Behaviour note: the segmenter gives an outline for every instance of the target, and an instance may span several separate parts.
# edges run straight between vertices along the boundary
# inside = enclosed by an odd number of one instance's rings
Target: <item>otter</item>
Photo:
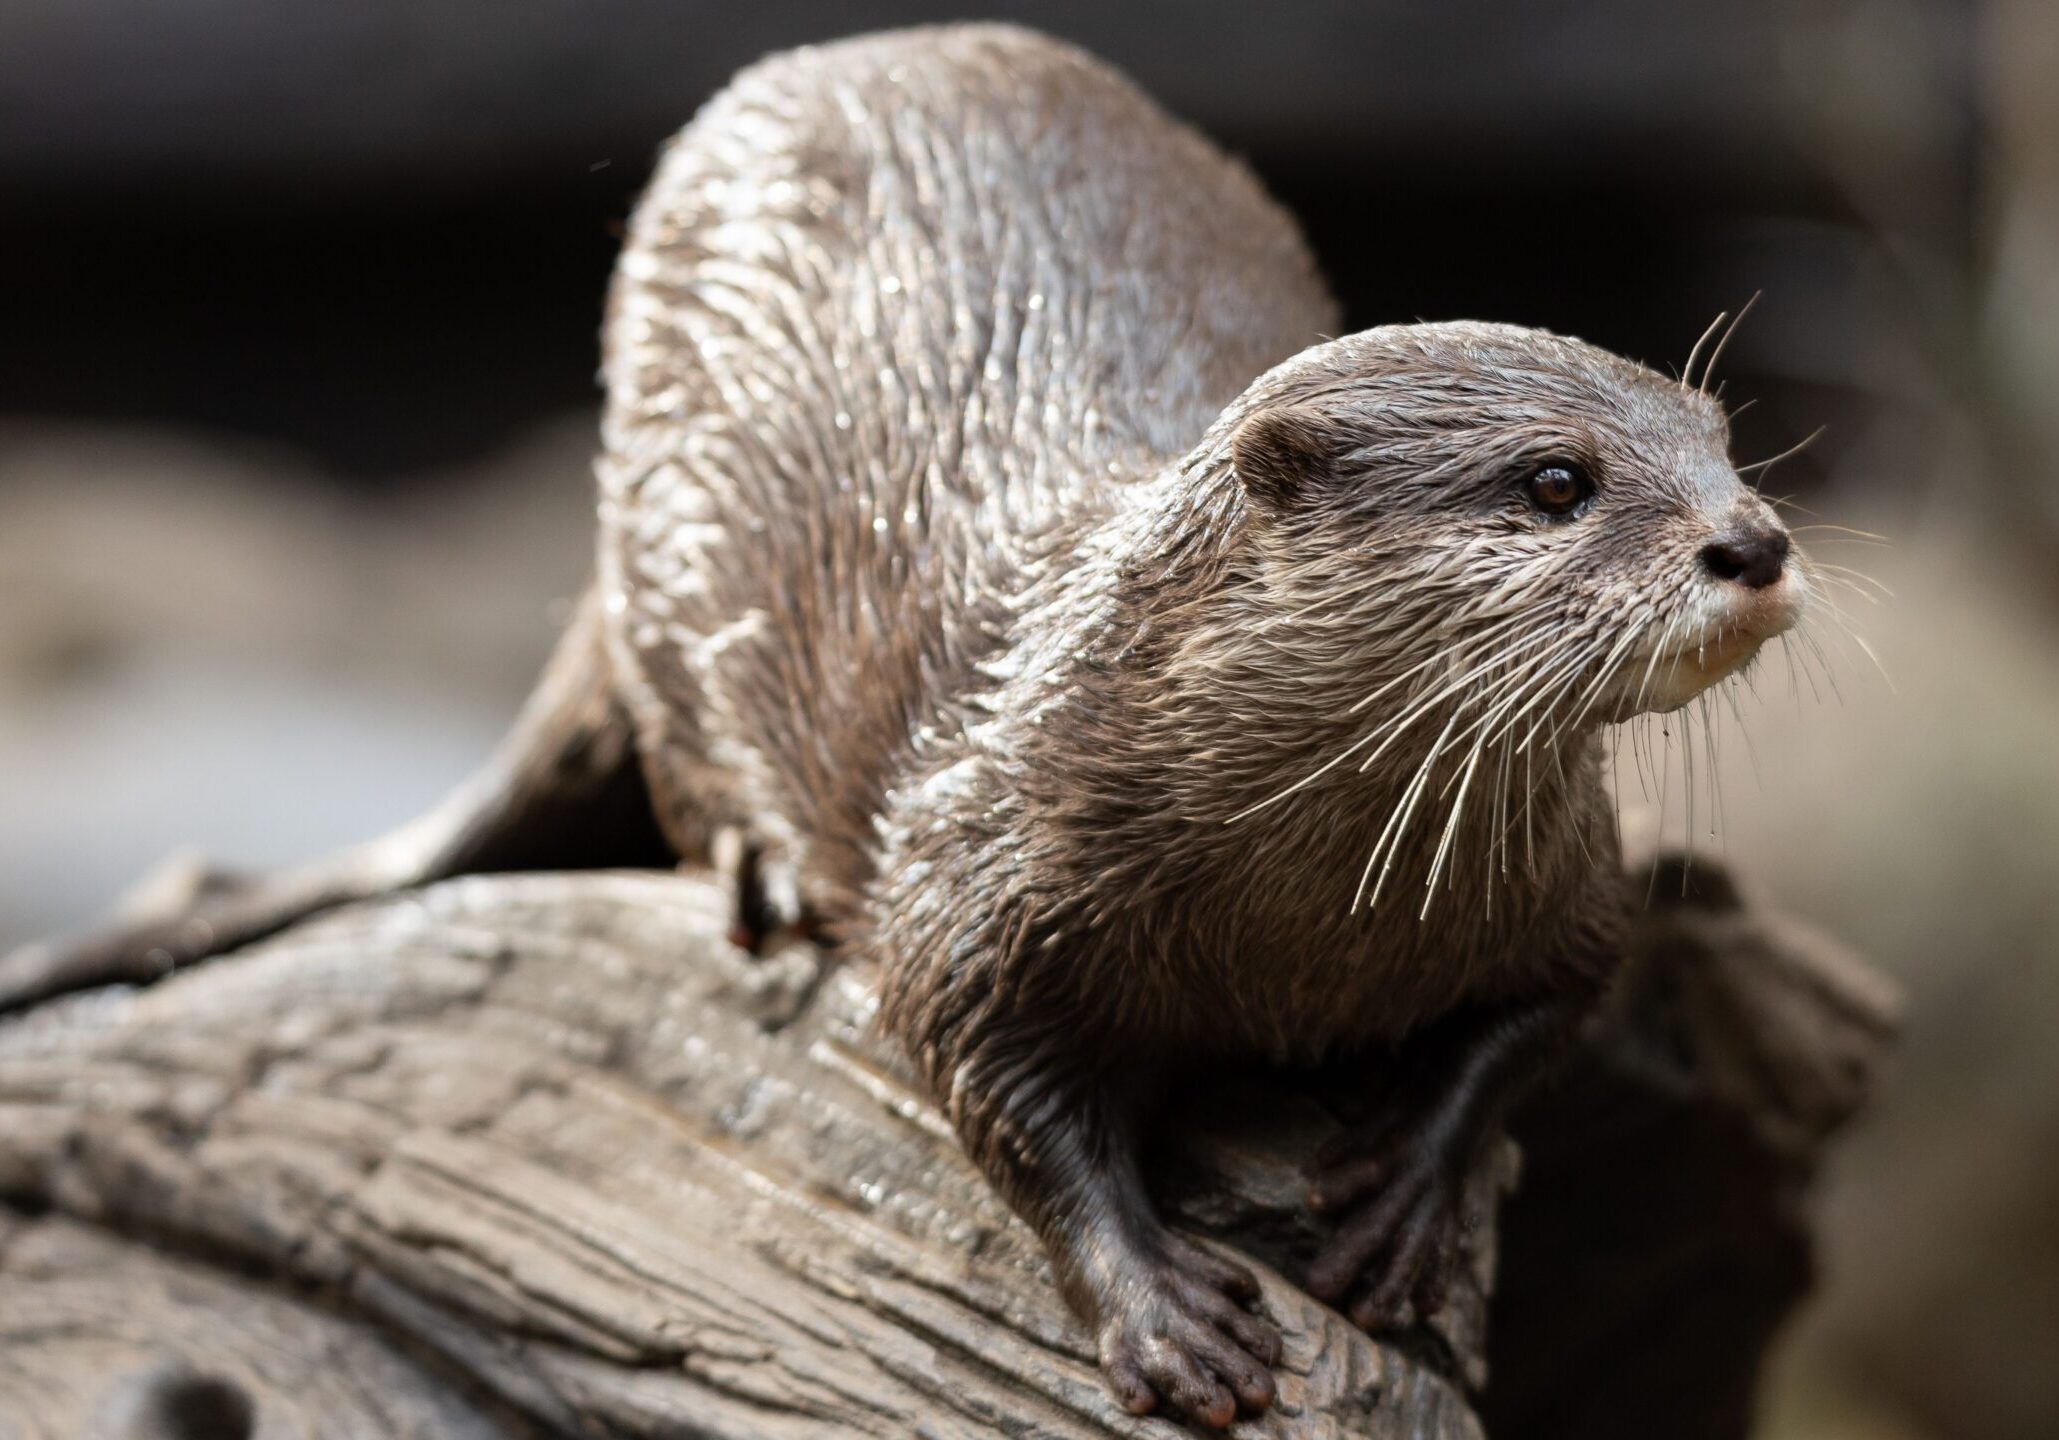
[[[799,927],[877,977],[881,1018],[995,1187],[1039,1234],[1120,1403],[1221,1426],[1271,1403],[1278,1341],[1247,1268],[1166,1228],[1151,1208],[1139,1159],[1163,1094],[1186,1070],[1235,1060],[1365,1063],[1373,1109],[1318,1158],[1309,1198],[1337,1222],[1308,1284],[1366,1327],[1395,1327],[1435,1305],[1452,1265],[1462,1178],[1514,1099],[1549,1066],[1616,971],[1626,917],[1600,740],[1610,723],[1676,707],[1742,668],[1801,613],[1811,582],[1781,523],[1730,464],[1725,412],[1703,391],[1573,339],[1487,322],[1394,325],[1345,336],[1297,228],[1249,174],[1093,58],[1028,31],[985,25],[899,32],[779,55],[743,72],[676,139],[636,213],[608,305],[597,579],[510,739],[488,771],[422,822],[343,856],[273,877],[208,876],[99,932],[0,963],[0,1004],[187,964],[329,906],[461,872],[595,861],[657,826],[670,853],[733,874],[743,944]]]

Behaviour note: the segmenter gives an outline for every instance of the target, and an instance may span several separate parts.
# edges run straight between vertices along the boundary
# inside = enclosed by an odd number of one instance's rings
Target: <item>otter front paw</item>
[[[1150,1413],[1161,1405],[1211,1427],[1226,1428],[1241,1410],[1256,1414],[1272,1404],[1276,1391],[1270,1368],[1280,1356],[1280,1336],[1274,1325],[1245,1308],[1258,1299],[1259,1285],[1248,1270],[1183,1241],[1169,1239],[1162,1259],[1132,1262],[1110,1277],[1099,1306],[1099,1350],[1102,1366],[1119,1401],[1134,1414]]]
[[[1394,1331],[1418,1323],[1442,1305],[1457,1264],[1466,1223],[1464,1193],[1469,1147],[1397,1132],[1391,1125],[1345,1134],[1318,1154],[1308,1201],[1317,1212],[1338,1218],[1338,1228],[1310,1266],[1307,1289],[1319,1299],[1345,1310],[1356,1324],[1369,1331]]]

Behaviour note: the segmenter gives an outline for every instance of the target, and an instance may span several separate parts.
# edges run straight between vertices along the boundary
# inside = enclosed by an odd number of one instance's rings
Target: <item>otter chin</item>
[[[1625,687],[1611,717],[1620,722],[1641,714],[1674,712],[1723,681],[1747,671],[1766,643],[1793,629],[1805,613],[1807,585],[1798,567],[1785,564],[1774,582],[1744,593],[1741,598],[1725,597],[1712,621],[1690,638],[1646,650],[1646,662],[1625,667],[1634,675],[1645,676],[1640,683]]]

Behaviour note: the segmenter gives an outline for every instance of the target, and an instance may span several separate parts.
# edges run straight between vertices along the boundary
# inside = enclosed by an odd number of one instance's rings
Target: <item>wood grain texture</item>
[[[0,1436],[107,1440],[242,1440],[262,1413],[263,1435],[281,1440],[321,1440],[334,1435],[385,1435],[400,1440],[497,1440],[537,1433],[511,1412],[498,1413],[449,1379],[425,1367],[376,1332],[305,1297],[116,1238],[67,1218],[0,1222]]]
[[[249,1403],[257,1437],[571,1434],[722,1437],[1175,1435],[1177,1426],[1123,1414],[1105,1395],[1086,1336],[1060,1305],[1035,1240],[991,1195],[897,1064],[871,1041],[864,976],[823,970],[802,946],[754,962],[727,946],[724,896],[700,878],[592,872],[466,880],[338,914],[150,987],[74,996],[0,1023],[0,1192],[25,1206],[0,1228],[0,1436],[185,1435],[163,1401],[218,1379]],[[1239,1435],[1469,1438],[1483,1433],[1468,1389],[1483,1376],[1485,1285],[1474,1284],[1406,1348],[1377,1345],[1288,1281],[1314,1234],[1301,1214],[1298,1161],[1332,1124],[1317,1104],[1266,1079],[1224,1075],[1205,1107],[1216,1119],[1159,1166],[1170,1213],[1254,1257],[1287,1340],[1280,1408]],[[1753,1154],[1784,1144],[1777,1205],[1739,1243],[1787,1244],[1800,1223],[1789,1201],[1822,1138],[1863,1092],[1889,1013],[1877,986],[1816,943],[1698,900],[1652,922],[1651,966],[1693,966],[1695,1000],[1649,984],[1590,1047],[1605,1056],[1693,1014],[1703,1040],[1669,1053],[1698,1103],[1733,1113]],[[1761,1343],[1697,1383],[1747,1393]],[[1548,1368],[1555,1326],[1526,1322],[1534,1333],[1501,1338]],[[1506,1152],[1477,1181],[1483,1210],[1514,1174]],[[1491,1274],[1494,1226],[1482,1227],[1477,1282]],[[1633,1248],[1608,1262],[1624,1275],[1650,1271]]]

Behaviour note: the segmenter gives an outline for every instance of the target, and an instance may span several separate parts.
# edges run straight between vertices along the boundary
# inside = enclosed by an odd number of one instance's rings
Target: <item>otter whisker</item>
[[[1875,668],[1892,693],[1898,693],[1891,675],[1873,648],[1858,631],[1849,615],[1827,596],[1822,598],[1822,604],[1840,635],[1858,648]],[[1835,681],[1825,658],[1826,676],[1835,691]],[[1812,636],[1805,632],[1804,641],[1812,640]]]
[[[1497,780],[1495,825],[1499,839],[1490,848],[1489,861],[1492,866],[1497,845],[1499,857],[1499,872],[1505,881],[1509,875],[1509,822],[1507,801],[1512,769],[1513,749],[1504,743],[1500,748],[1500,765]],[[1487,903],[1491,910],[1492,880],[1487,889]]]
[[[1501,687],[1512,692],[1491,706],[1470,728],[1474,741],[1460,776],[1455,777],[1459,789],[1426,882],[1426,888],[1433,891],[1462,818],[1465,801],[1479,762],[1496,735],[1492,729],[1496,716],[1522,701],[1533,692],[1533,685],[1506,683]],[[1504,817],[1506,812],[1506,777],[1511,757],[1508,746],[1501,746],[1500,767],[1503,780],[1496,797],[1497,813]],[[1490,875],[1482,894],[1491,911],[1492,876],[1491,867],[1495,841],[1490,833],[1489,851]],[[1504,824],[1502,870],[1505,876],[1507,868]],[[1524,670],[1519,670],[1511,680],[1525,680]],[[1426,897],[1423,913],[1426,917],[1429,901]],[[1448,782],[1444,793],[1451,789]]]
[[[1506,644],[1548,616],[1544,606],[1534,605],[1486,618],[1493,611],[1484,611],[1478,615],[1456,617],[1437,631],[1444,637],[1444,648],[1430,660],[1449,659],[1457,666],[1480,657],[1471,672],[1475,674],[1497,662],[1507,651]],[[1468,631],[1465,625],[1483,620],[1476,629]],[[1502,649],[1492,649],[1490,645],[1504,645]]]
[[[1649,763],[1650,753],[1650,715],[1640,715],[1624,725],[1633,763],[1633,769],[1641,797],[1647,801],[1651,798],[1652,784]]]
[[[1524,752],[1525,786],[1522,814],[1525,838],[1526,869],[1532,874],[1536,873],[1535,833],[1532,798],[1535,792],[1534,758],[1530,753]]]
[[[1578,680],[1587,665],[1606,643],[1606,636],[1587,637],[1575,654],[1538,678],[1533,685],[1501,706],[1505,714],[1495,731],[1485,734],[1484,723],[1494,723],[1490,715],[1483,724],[1483,740],[1499,740],[1502,746],[1504,775],[1512,768],[1514,754],[1520,750],[1524,758],[1525,786],[1520,816],[1525,830],[1526,866],[1535,872],[1535,835],[1533,809],[1536,792],[1533,751],[1526,745],[1519,747],[1512,745],[1515,726],[1540,706],[1546,716]],[[1551,755],[1561,783],[1566,781],[1561,758],[1555,746]],[[1507,835],[1512,826],[1504,824],[1501,837],[1505,855]]]
[[[1543,726],[1550,721],[1567,695],[1585,678],[1588,667],[1602,654],[1606,642],[1604,637],[1561,666],[1544,687],[1507,720],[1505,728],[1508,737],[1512,742],[1514,729],[1535,712],[1535,718],[1516,749],[1527,756],[1531,753],[1533,741]],[[1563,763],[1556,740],[1560,728],[1554,724],[1546,746],[1550,753],[1554,768],[1563,784],[1564,778]]]
[[[1426,918],[1434,894],[1436,883],[1449,852],[1481,753],[1481,745],[1476,741],[1465,764],[1463,778],[1435,853],[1425,885],[1427,893],[1418,916],[1419,921]]]
[[[1463,731],[1476,736],[1465,767],[1460,792],[1426,883],[1427,895],[1420,919],[1425,917],[1461,814],[1465,797],[1487,738],[1487,728],[1498,708],[1520,699],[1527,689],[1522,684],[1530,672],[1551,659],[1567,643],[1562,641],[1459,703],[1415,773],[1368,858],[1353,905],[1354,911],[1374,868],[1385,857],[1371,902],[1376,907],[1405,832],[1438,761],[1448,746],[1457,723],[1471,705],[1487,701],[1484,714]],[[1506,652],[1493,658],[1498,665]]]
[[[1490,729],[1507,708],[1523,701],[1532,691],[1528,676],[1520,670],[1494,683],[1492,687],[1467,697],[1461,706],[1461,710],[1481,701],[1481,712],[1455,737],[1461,741],[1471,740],[1476,748],[1491,742]],[[1437,794],[1440,801],[1460,783],[1460,775],[1454,772]]]
[[[1541,650],[1526,665],[1524,670],[1534,687],[1548,687],[1580,670],[1605,650],[1607,643],[1607,634],[1574,628],[1565,636]]]
[[[1794,631],[1801,643],[1806,646],[1822,669],[1824,681],[1840,705],[1844,703],[1842,693],[1837,683],[1835,670],[1823,648],[1812,623],[1807,619]]]
[[[1430,708],[1500,661],[1498,654],[1471,668],[1430,697],[1413,701],[1401,714],[1347,746],[1333,758],[1289,786],[1227,818],[1225,824],[1234,823],[1275,804],[1308,787],[1364,750],[1368,745],[1380,744],[1360,768],[1371,764]],[[1356,713],[1432,665],[1452,660],[1452,651],[1441,648],[1394,677],[1348,709],[1347,714]],[[1491,638],[1532,617],[1518,614],[1495,623],[1481,633],[1480,639]]]
[[[1735,473],[1741,476],[1767,469],[1804,451],[1827,432],[1829,426],[1821,425],[1800,441],[1772,457],[1745,465],[1734,467]]]
[[[1640,682],[1635,699],[1635,709],[1641,711],[1649,692],[1649,687],[1656,674],[1656,667],[1660,659],[1670,650],[1671,638],[1681,619],[1681,614],[1677,610],[1667,622],[1652,650],[1645,674]]]
[[[1280,802],[1313,784],[1386,735],[1391,737],[1412,722],[1412,717],[1407,717],[1397,725],[1373,729],[1313,771],[1264,799],[1228,817],[1223,824],[1233,824]]]
[[[1363,900],[1369,912],[1376,910],[1398,850],[1399,836],[1394,830],[1406,810],[1410,809],[1426,778],[1426,770],[1419,768],[1407,785],[1369,855],[1361,874],[1351,909],[1354,914]],[[1371,896],[1367,898],[1366,889],[1369,880],[1372,884]],[[1378,877],[1374,877],[1375,866],[1379,867]],[[1390,849],[1390,836],[1394,844]]]
[[[1577,712],[1570,723],[1577,726],[1595,697],[1615,673],[1623,658],[1638,638],[1639,633],[1636,627],[1629,627],[1602,664],[1581,701]],[[1527,748],[1550,713],[1548,709],[1538,718],[1524,738],[1522,745]],[[1557,739],[1564,726],[1554,725],[1547,746],[1555,751]]]
[[[1708,381],[1715,369],[1724,351],[1740,325],[1761,298],[1763,291],[1755,291],[1751,298],[1740,309],[1716,345],[1703,369],[1701,379],[1696,388],[1698,393],[1706,394]]]
[[[1554,724],[1545,744],[1559,767],[1561,782],[1564,781],[1563,766],[1559,759],[1558,736],[1564,728],[1578,729],[1599,693],[1616,676],[1629,653],[1629,642],[1636,638],[1637,631],[1632,629],[1603,663],[1583,699],[1574,713]],[[1543,712],[1538,721],[1539,725],[1553,714],[1554,707]],[[1533,725],[1531,732],[1522,743],[1527,747],[1536,732],[1537,726]],[[1586,844],[1582,839],[1583,853]]]
[[[1729,312],[1725,310],[1718,313],[1693,346],[1681,373],[1680,382],[1683,388],[1693,388],[1693,375],[1696,362],[1703,348],[1715,334],[1729,316]]]
[[[1763,791],[1764,785],[1763,775],[1743,709],[1738,697],[1738,689],[1748,687],[1750,682],[1747,676],[1740,675],[1722,687],[1724,698],[1730,707],[1735,733],[1745,748],[1756,786]]]
[[[1662,768],[1665,757],[1661,741],[1666,738],[1663,733],[1664,722],[1661,716],[1647,714],[1641,718],[1642,761],[1645,767],[1641,772],[1646,801],[1654,800],[1663,782]]]
[[[1691,712],[1683,710],[1684,769],[1687,777],[1688,795],[1684,827],[1685,863],[1682,878],[1682,894],[1686,894],[1695,854],[1696,837],[1701,833],[1695,823],[1696,807],[1699,802],[1702,785],[1697,783],[1697,767],[1700,780],[1708,788],[1707,804],[1703,811],[1711,839],[1717,834],[1716,819],[1720,798],[1715,769],[1714,737],[1707,706],[1707,694],[1705,690],[1696,700]],[[1701,754],[1698,762],[1695,754],[1698,730]]]
[[[1632,750],[1640,796],[1648,804],[1656,794],[1658,754],[1654,733],[1656,726],[1655,718],[1647,713],[1637,717],[1632,737]]]
[[[1852,641],[1875,667],[1888,687],[1890,694],[1900,694],[1891,676],[1883,662],[1866,639],[1855,631],[1847,629],[1846,635]]]
[[[1453,651],[1440,649],[1381,686],[1351,706],[1347,714],[1358,713],[1411,677],[1429,666],[1453,658]],[[1512,617],[1482,633],[1479,639],[1485,640],[1519,620],[1533,617]],[[1477,674],[1482,666],[1468,674]],[[1484,664],[1492,664],[1491,658]]]
[[[1681,730],[1681,761],[1683,780],[1683,861],[1682,878],[1683,894],[1694,859],[1695,811],[1697,792],[1694,762],[1695,748],[1693,729],[1693,712],[1685,707],[1676,712],[1680,718]]]
[[[1410,781],[1369,856],[1351,908],[1355,914],[1369,878],[1385,847],[1387,854],[1368,904],[1368,910],[1375,909],[1388,874],[1399,849],[1400,838],[1427,782],[1431,770],[1457,720],[1456,712],[1449,720]]]
[[[1526,838],[1526,870],[1534,874],[1534,850],[1528,848],[1531,830],[1527,790],[1534,782],[1529,771],[1531,756],[1525,755],[1525,803],[1514,817],[1507,812],[1507,789],[1512,779],[1515,751],[1513,745],[1504,743],[1500,748],[1502,763],[1501,783],[1505,792],[1498,799],[1499,808],[1496,822],[1500,829],[1498,838],[1502,856],[1501,872],[1505,879],[1509,874],[1508,854],[1511,838],[1519,823],[1523,826]]]
[[[1626,643],[1620,645],[1605,662],[1602,670],[1574,713],[1565,723],[1565,728],[1577,729],[1585,719],[1602,690],[1615,679],[1628,657],[1631,646]],[[1559,727],[1555,727],[1547,744],[1556,750]]]
[[[1670,796],[1670,783],[1671,767],[1661,759],[1657,769],[1659,786],[1657,818],[1654,833],[1663,837]],[[1661,853],[1660,848],[1655,845],[1644,904],[1649,907],[1654,897]],[[1661,736],[1666,742],[1666,753],[1671,754],[1671,734],[1668,722],[1661,718],[1659,726]]]
[[[1460,788],[1449,829],[1455,828],[1476,763],[1488,746],[1502,741],[1502,770],[1505,775],[1512,761],[1512,752],[1504,739],[1523,715],[1564,688],[1561,676],[1577,675],[1593,647],[1587,647],[1555,669],[1548,664],[1567,642],[1563,642],[1518,671],[1499,687],[1500,698],[1493,698],[1465,733],[1473,735],[1473,746],[1462,775],[1454,776],[1441,793],[1448,793],[1455,782]],[[1505,790],[1497,801],[1505,808]],[[1431,880],[1433,884],[1437,867],[1433,866]]]
[[[1436,693],[1414,701],[1408,710],[1389,724],[1387,737],[1358,767],[1362,774],[1385,753],[1407,728],[1423,715],[1429,713],[1465,683],[1502,662],[1507,652],[1501,652]],[[1455,708],[1455,714],[1462,714],[1466,708],[1483,695],[1497,694],[1512,681],[1506,677],[1482,692],[1478,691],[1462,699]]]
[[[1719,841],[1723,829],[1721,788],[1719,782],[1719,738],[1716,724],[1710,713],[1709,694],[1706,692],[1696,700],[1703,733],[1706,768],[1710,790],[1710,838]]]
[[[1836,524],[1818,522],[1789,528],[1792,535],[1816,532],[1833,532],[1833,539],[1841,543],[1862,543],[1892,548],[1893,542],[1890,538],[1876,533]],[[1825,540],[1817,540],[1811,544],[1832,543]]]
[[[1787,670],[1790,694],[1795,698],[1798,712],[1801,698],[1800,693],[1802,682],[1807,681],[1816,701],[1820,704],[1820,693],[1815,693],[1813,677],[1798,663],[1794,648],[1787,633],[1778,637]]]
[[[1827,595],[1821,595],[1819,599],[1820,608],[1827,612],[1840,629],[1851,634],[1852,616]],[[1862,588],[1848,576],[1836,576],[1816,574],[1812,567],[1812,578],[1821,579],[1827,582],[1835,580],[1843,584],[1848,591],[1875,604],[1877,597],[1872,592]]]
[[[1541,658],[1539,672],[1523,690],[1497,706],[1497,713],[1482,717],[1482,743],[1498,743],[1501,757],[1496,799],[1495,835],[1490,840],[1490,860],[1494,846],[1499,845],[1501,874],[1506,877],[1509,870],[1509,839],[1514,823],[1507,816],[1509,781],[1517,748],[1511,742],[1515,725],[1539,705],[1549,705],[1565,689],[1567,678],[1577,675],[1598,647],[1600,641],[1576,635],[1548,649]],[[1535,786],[1532,754],[1524,752],[1525,788],[1520,817],[1525,830],[1526,866],[1534,872],[1534,831],[1532,801]],[[1492,878],[1486,888],[1487,902],[1491,908]],[[1560,659],[1569,647],[1577,651],[1571,657]]]
[[[1491,739],[1506,741],[1512,737],[1514,729],[1535,712],[1540,725],[1547,719],[1572,686],[1578,684],[1588,666],[1600,652],[1598,644],[1567,659],[1550,675],[1542,678],[1536,686],[1510,703],[1499,717],[1500,728]]]
[[[1841,584],[1850,592],[1873,603],[1894,597],[1893,591],[1884,583],[1856,569],[1810,557],[1806,562],[1806,570],[1814,578],[1820,578],[1829,583]]]
[[[1829,688],[1830,677],[1826,658],[1805,627],[1798,627],[1793,631],[1795,660],[1804,678],[1809,682],[1813,703],[1822,704],[1822,691],[1817,682]],[[1835,689],[1830,686],[1835,699]]]
[[[1507,813],[1510,775],[1513,767],[1514,747],[1507,742],[1515,722],[1551,694],[1552,676],[1548,673],[1539,677],[1496,706],[1496,711],[1511,714],[1515,718],[1501,721],[1495,729],[1495,713],[1483,716],[1474,753],[1476,758],[1488,744],[1498,744],[1499,755],[1498,772],[1488,846],[1489,875],[1483,889],[1483,905],[1491,916],[1495,858],[1498,851],[1500,873],[1505,880],[1509,872],[1508,843],[1512,826]],[[1455,826],[1464,798],[1463,792],[1454,804],[1453,821]],[[1528,793],[1526,789],[1525,818],[1528,814]]]

